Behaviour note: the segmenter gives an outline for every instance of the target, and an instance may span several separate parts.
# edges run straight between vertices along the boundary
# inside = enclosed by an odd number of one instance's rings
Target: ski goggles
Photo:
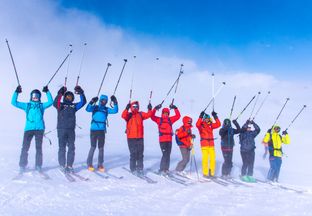
[[[73,96],[71,94],[67,94],[65,98],[67,101],[73,101]]]
[[[139,105],[137,104],[133,104],[132,107],[134,109],[139,109]]]
[[[278,133],[278,131],[279,133],[281,128],[277,126],[278,127],[274,127],[274,131]]]
[[[33,101],[37,101],[40,100],[40,94],[36,93],[32,93],[31,98]]]

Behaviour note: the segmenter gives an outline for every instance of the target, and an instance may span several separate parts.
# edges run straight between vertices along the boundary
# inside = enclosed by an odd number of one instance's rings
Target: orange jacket
[[[180,140],[183,144],[183,145],[178,146],[181,148],[191,148],[192,146],[192,130],[191,132],[192,125],[188,124],[188,123],[191,119],[190,117],[186,116],[184,116],[182,122],[183,120],[183,126],[176,130],[176,134]]]
[[[174,109],[175,113],[175,115],[171,117],[167,117],[170,115],[170,111],[168,108],[164,108],[162,111],[162,117],[159,117],[155,116],[156,110],[157,109],[154,109],[152,110],[151,119],[155,122],[157,123],[159,132],[159,142],[172,142],[172,134],[173,136],[172,124],[176,122],[181,117],[180,113],[178,109]],[[168,116],[164,117],[163,115],[166,111],[168,114]]]
[[[197,121],[196,126],[198,129],[200,134],[201,142],[201,147],[214,147],[214,141],[213,130],[220,127],[221,125],[221,123],[219,119],[217,118],[215,119],[215,123],[213,123],[210,121],[209,123],[205,122],[202,118],[199,118]]]
[[[139,112],[138,109],[133,109],[133,104],[137,103],[138,105],[138,102],[134,101],[136,102],[131,103],[131,112],[130,112],[126,109],[124,110],[122,114],[122,118],[127,122],[126,129],[127,137],[128,139],[135,138],[144,138],[144,131],[143,120],[149,119],[151,115],[151,111],[148,111],[148,113],[143,112]]]

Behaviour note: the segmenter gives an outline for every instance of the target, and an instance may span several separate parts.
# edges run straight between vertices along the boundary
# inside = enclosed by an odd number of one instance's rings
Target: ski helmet
[[[74,95],[71,91],[67,91],[64,95],[64,100],[63,98],[64,102],[73,102],[74,100]]]
[[[30,98],[31,101],[40,101],[41,99],[41,94],[40,90],[36,89],[35,89],[31,91]]]

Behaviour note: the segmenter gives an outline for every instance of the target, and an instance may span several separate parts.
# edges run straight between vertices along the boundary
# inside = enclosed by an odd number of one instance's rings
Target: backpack
[[[177,134],[178,133],[178,129],[177,128],[175,135],[175,139],[178,146],[180,146],[184,144],[180,139]],[[184,126],[183,125],[182,128],[184,132],[185,130]]]

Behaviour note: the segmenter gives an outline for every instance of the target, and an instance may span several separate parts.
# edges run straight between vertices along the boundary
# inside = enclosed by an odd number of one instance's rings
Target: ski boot
[[[87,169],[89,170],[87,171],[93,172],[95,170],[93,166],[91,165],[89,165]]]
[[[247,176],[247,178],[248,178],[250,183],[256,183],[257,182],[255,178],[251,176]]]
[[[42,167],[40,166],[36,166],[35,169],[37,172],[42,172]]]
[[[72,166],[68,166],[65,168],[65,172],[68,173],[73,173],[74,171],[73,167]]]
[[[98,171],[104,173],[105,171],[105,169],[103,165],[99,165],[98,167]]]

